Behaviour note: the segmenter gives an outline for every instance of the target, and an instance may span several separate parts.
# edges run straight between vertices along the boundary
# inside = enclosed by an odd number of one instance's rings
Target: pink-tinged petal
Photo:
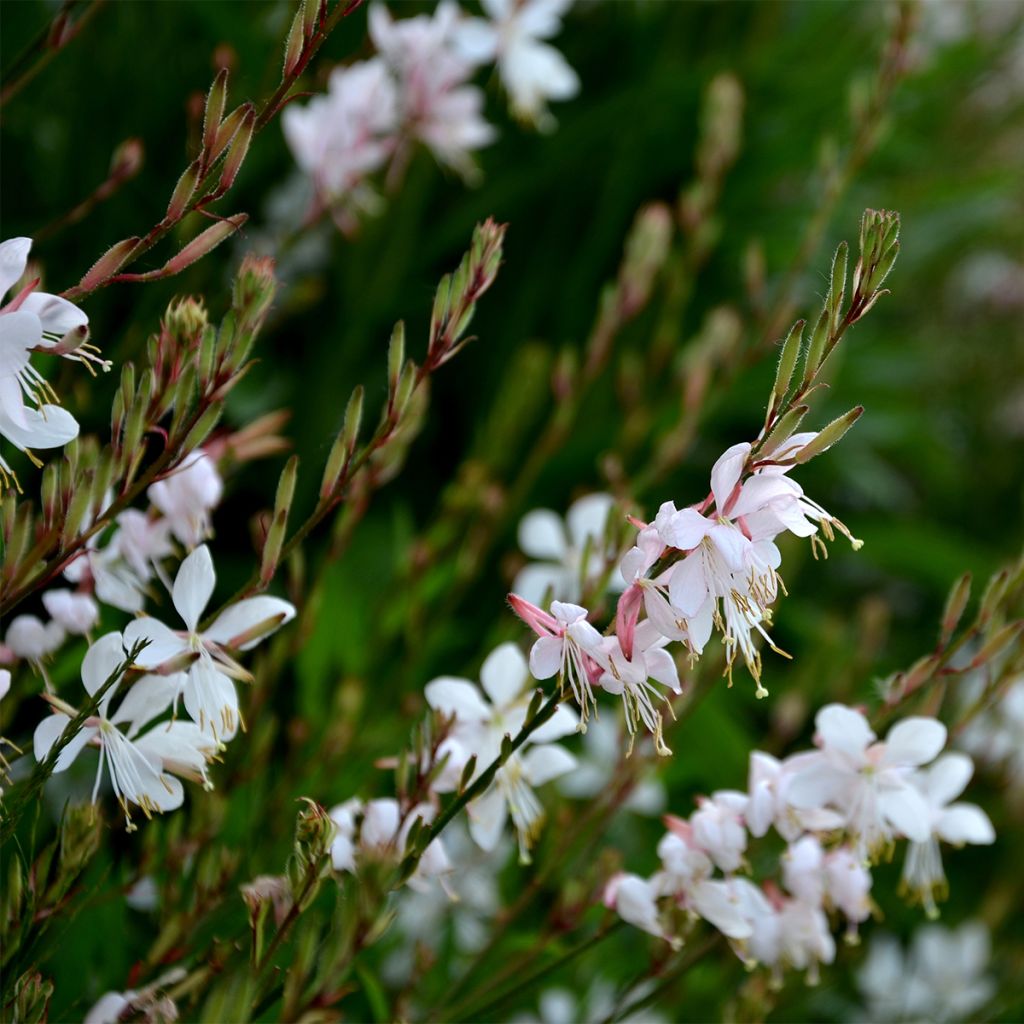
[[[723,524],[717,524],[709,530],[708,536],[732,572],[742,572],[746,567],[747,560],[751,549],[751,541],[747,538],[734,526]]]
[[[966,803],[959,803],[951,806],[944,811],[936,824],[935,832],[942,840],[955,845],[971,844],[986,845],[995,842],[995,831],[990,820],[983,810],[975,805]]]
[[[42,720],[36,728],[33,737],[33,752],[37,761],[41,762],[45,760],[71,720],[66,714],[55,713]],[[87,726],[79,731],[62,750],[53,769],[55,773],[62,772],[68,768],[92,737],[96,735],[97,729]]]
[[[803,493],[798,484],[779,474],[756,474],[745,481],[735,502],[729,512],[729,518],[735,519],[758,511],[770,502],[782,498],[792,501]]]
[[[910,765],[917,766],[926,764],[934,759],[942,749],[946,742],[947,732],[945,725],[933,718],[921,717],[912,717],[900,721],[890,729],[886,737],[883,763],[889,765]]]
[[[482,697],[478,688],[468,681],[452,677],[440,677],[425,685],[425,696],[429,706],[444,715],[449,716],[454,715],[458,721],[469,723],[488,721],[494,713]]]
[[[540,637],[531,648],[529,659],[530,674],[536,679],[541,680],[549,678],[557,674],[561,670],[564,642],[562,638],[556,637]]]
[[[201,617],[211,598],[216,580],[215,572],[211,555],[207,546],[203,543],[184,559],[180,566],[174,582],[172,594],[173,602],[189,632],[195,632]]]
[[[921,794],[910,785],[900,787],[883,792],[878,797],[879,808],[884,818],[904,837],[914,842],[926,842],[931,835],[931,815],[929,807]]]
[[[27,260],[32,244],[32,239],[25,237],[16,237],[0,243],[0,301],[25,273]]]
[[[670,546],[683,551],[691,550],[699,544],[708,533],[713,524],[712,520],[708,519],[692,508],[686,508],[673,514],[660,529],[661,538]]]
[[[874,741],[875,735],[864,716],[860,712],[840,704],[830,704],[820,710],[815,719],[817,736],[825,748],[843,753],[855,762],[860,762],[868,746]]]
[[[937,759],[924,774],[921,781],[923,790],[930,804],[934,807],[943,807],[959,796],[965,789],[973,774],[974,767],[971,758],[963,753],[950,752]]]
[[[578,763],[577,759],[565,749],[555,744],[530,747],[522,757],[522,764],[525,777],[531,786],[538,787],[575,769]]]
[[[693,909],[727,937],[738,940],[749,938],[753,933],[752,925],[743,912],[743,906],[738,895],[734,895],[729,884],[721,881],[702,881],[693,888],[690,899]]]
[[[147,640],[148,644],[136,659],[136,663],[144,668],[155,668],[190,650],[187,640],[158,620],[147,616],[129,622],[124,632],[124,646],[129,651],[141,640]]]
[[[88,649],[81,666],[81,675],[83,684],[90,695],[94,695],[126,659],[121,633],[112,632],[101,637]],[[105,697],[103,705],[108,704],[113,692],[120,686],[120,680]]]
[[[295,617],[296,611],[292,603],[270,596],[258,596],[240,601],[226,609],[203,635],[204,639],[242,651],[250,650],[262,641],[268,635]],[[271,620],[277,620],[277,624],[267,632],[260,631],[257,637],[245,640],[239,645],[232,643]]]
[[[481,669],[481,683],[485,692],[497,708],[512,704],[522,693],[529,681],[529,674],[527,662],[518,646],[510,642],[506,642],[494,649],[485,660]]]
[[[634,641],[639,614],[644,602],[642,587],[634,584],[627,588],[618,600],[616,611],[616,633],[623,653],[627,660],[632,660]]]
[[[484,795],[467,806],[470,834],[476,844],[485,851],[491,851],[496,848],[507,820],[508,810],[506,799],[498,786],[493,785]]]
[[[740,477],[751,448],[750,443],[742,442],[727,449],[714,464],[711,475],[711,486],[715,501],[716,509],[719,514],[727,514],[728,501]]]
[[[672,605],[679,610],[683,617],[688,618],[697,613],[705,603],[710,593],[702,554],[696,551],[675,565],[669,585],[669,593]]]
[[[571,712],[566,705],[562,704],[557,707],[553,717],[540,726],[530,734],[529,742],[536,744],[545,744],[575,733],[578,729],[578,716]]]
[[[541,604],[547,600],[561,596],[571,596],[579,585],[572,572],[561,565],[552,563],[539,562],[525,565],[517,574],[513,582],[513,591],[535,605]]]
[[[614,505],[614,498],[609,494],[597,493],[582,497],[570,506],[566,518],[570,538],[575,549],[581,552],[590,538],[596,551],[601,549],[608,517]]]
[[[651,678],[671,689],[676,693],[681,693],[681,688],[678,676],[678,671],[675,661],[669,652],[663,649],[647,650],[644,660],[647,674]]]
[[[519,545],[523,552],[534,558],[549,559],[558,562],[562,561],[567,552],[567,546],[565,534],[565,527],[560,517],[553,511],[546,509],[536,509],[527,514],[520,522],[518,530]]]
[[[45,332],[61,336],[76,328],[88,325],[88,316],[78,307],[60,296],[37,292],[33,292],[25,298],[19,309],[33,313],[38,317]]]

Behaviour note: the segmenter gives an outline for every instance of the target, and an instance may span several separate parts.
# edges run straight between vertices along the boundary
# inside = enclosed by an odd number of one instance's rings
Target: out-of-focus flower
[[[946,880],[939,848],[939,840],[955,845],[973,844],[988,845],[995,841],[995,832],[987,815],[978,806],[967,803],[951,803],[963,792],[973,773],[973,763],[967,755],[954,752],[938,758],[931,766],[914,777],[914,782],[927,803],[929,835],[925,841],[910,843],[904,865],[902,880],[908,891],[922,902],[931,918],[938,915],[934,897],[945,895]]]
[[[226,608],[207,630],[199,631],[199,621],[213,593],[217,577],[207,545],[200,545],[181,563],[172,590],[173,603],[187,628],[177,633],[157,619],[147,616],[134,620],[125,630],[125,642],[130,648],[143,639],[149,642],[136,661],[141,667],[154,669],[181,659],[183,670],[182,699],[189,716],[217,740],[227,740],[234,736],[238,726],[238,701],[232,678],[249,679],[249,675],[228,652],[249,650],[296,615],[294,606],[278,598],[263,596],[244,599]]]
[[[180,466],[163,479],[151,485],[147,492],[150,501],[166,518],[172,533],[190,551],[210,535],[210,513],[220,502],[223,492],[223,484],[214,462],[205,452],[198,451],[189,455]]]
[[[382,3],[373,4],[369,14],[370,35],[382,58],[395,75],[398,86],[398,105],[402,132],[419,139],[431,149],[437,159],[466,177],[472,177],[476,170],[470,153],[492,142],[495,129],[481,116],[485,98],[481,90],[467,82],[480,62],[458,51],[455,45],[454,34],[459,13],[457,5],[447,0],[442,0],[431,15],[421,15],[394,21]]]
[[[550,589],[551,599],[574,603],[580,601],[583,585],[596,582],[607,569],[604,547],[605,528],[615,500],[608,494],[591,494],[579,499],[570,506],[564,521],[550,509],[534,509],[521,520],[518,530],[519,545],[525,554],[539,561],[526,564],[516,576],[511,590],[538,606]],[[608,584],[613,589],[622,589],[621,581],[616,573]],[[588,551],[587,564],[583,565],[584,554]]]
[[[987,973],[990,951],[988,930],[982,922],[967,922],[955,930],[936,925],[923,926],[915,932],[909,954],[905,955],[900,943],[892,936],[881,934],[872,939],[867,959],[856,977],[865,1005],[864,1018],[874,1022],[930,1022],[941,1024],[971,1019],[995,994],[995,985]]]
[[[1012,783],[1019,787],[1024,787],[1024,674],[1009,678],[1001,691],[1001,695],[982,711],[974,716],[958,738],[959,745],[981,763],[1006,769]],[[984,691],[984,680],[979,677],[965,680],[969,685],[963,686],[965,702],[968,706],[977,701]]]
[[[484,10],[490,20],[472,19],[463,22],[458,26],[456,38],[460,52],[480,63],[496,59],[501,79],[509,96],[513,112],[522,119],[544,129],[553,127],[554,121],[547,108],[547,100],[567,100],[579,92],[579,77],[557,49],[542,41],[556,35],[561,29],[561,19],[573,0],[481,0]]]
[[[460,766],[476,755],[476,776],[499,757],[504,736],[515,736],[525,724],[531,693],[525,658],[514,644],[506,643],[493,650],[481,667],[481,684],[488,701],[470,681],[451,677],[441,677],[427,684],[425,695],[431,708],[455,719],[450,754]],[[528,861],[530,847],[543,821],[543,808],[532,790],[575,769],[576,759],[554,741],[575,731],[575,723],[569,710],[561,705],[552,718],[533,731],[524,743],[499,769],[491,786],[468,806],[470,836],[485,850],[495,849],[507,819],[511,815],[519,841],[521,860]]]
[[[43,594],[42,601],[51,618],[61,626],[66,632],[77,635],[88,634],[99,622],[99,609],[94,599],[89,594],[77,593],[67,589],[54,589]]]
[[[65,632],[59,622],[53,621],[45,623],[35,615],[18,615],[9,622],[5,637],[5,644],[15,656],[31,663],[41,670],[43,661],[58,649],[65,640]]]

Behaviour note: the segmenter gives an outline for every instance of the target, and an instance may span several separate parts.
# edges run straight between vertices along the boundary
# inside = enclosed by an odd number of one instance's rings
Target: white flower
[[[856,925],[867,919],[871,910],[870,893],[872,877],[863,864],[849,849],[842,847],[826,852],[816,837],[807,835],[790,845],[782,858],[783,878],[786,889],[796,898],[811,906],[829,905],[841,911],[849,922],[848,936],[851,942],[856,940]]]
[[[382,4],[372,5],[369,15],[370,35],[381,56],[395,75],[398,83],[400,117],[406,131],[422,140],[438,159],[468,178],[475,170],[470,153],[494,140],[494,128],[481,117],[485,97],[480,89],[466,83],[479,62],[457,51],[454,44],[454,32],[459,12],[457,6],[449,0],[441,0],[430,17],[424,14],[394,22]]]
[[[299,165],[312,179],[317,192],[330,203],[345,200],[358,207],[372,206],[372,199],[364,184],[367,177],[382,168],[395,148],[398,123],[398,99],[395,84],[383,60],[375,58],[334,69],[329,77],[327,94],[312,98],[306,106],[291,103],[282,114],[282,127],[287,141]]]
[[[117,515],[117,529],[108,546],[124,560],[138,580],[144,582],[151,578],[153,568],[159,568],[160,561],[173,553],[170,537],[171,524],[167,519],[153,518],[140,510],[128,509]]]
[[[938,759],[927,769],[914,776],[913,781],[927,803],[929,834],[924,842],[912,842],[909,846],[904,864],[902,880],[907,890],[923,903],[930,917],[938,916],[934,897],[945,895],[946,881],[938,843],[939,839],[955,845],[974,844],[988,845],[995,841],[995,832],[987,815],[976,805],[965,803],[951,803],[963,792],[973,773],[973,763],[966,754],[948,753]]]
[[[534,678],[541,680],[558,675],[562,686],[568,684],[580,708],[580,730],[585,731],[591,707],[597,707],[591,686],[609,666],[602,649],[602,635],[587,621],[588,611],[579,605],[553,601],[548,614],[515,594],[510,594],[509,601],[516,613],[539,637],[530,650],[529,669]]]
[[[675,663],[672,657],[664,648],[668,642],[648,619],[638,625],[634,633],[631,659],[624,654],[618,637],[612,636],[602,639],[601,646],[605,670],[598,681],[604,691],[623,697],[627,728],[631,737],[636,733],[639,721],[652,733],[657,752],[663,756],[672,753],[662,740],[662,719],[660,713],[655,710],[653,700],[665,700],[665,696],[647,680],[652,679],[678,694],[682,692]]]
[[[210,513],[220,502],[223,492],[223,484],[213,459],[202,450],[192,453],[171,473],[148,488],[147,494],[151,502],[166,518],[175,537],[190,550],[194,548],[210,535]]]
[[[561,28],[561,18],[573,0],[481,0],[490,22],[472,18],[458,27],[457,41],[461,51],[482,61],[497,58],[500,76],[509,95],[514,114],[544,129],[554,123],[546,107],[547,100],[564,100],[575,96],[579,89],[579,78],[558,50],[541,41],[557,34]]]
[[[477,757],[475,778],[499,758],[503,737],[516,735],[524,725],[531,696],[526,661],[516,645],[506,642],[491,652],[481,668],[481,684],[489,702],[469,680],[443,676],[428,683],[424,694],[431,708],[456,719],[452,733],[453,751],[462,751],[458,759],[463,766],[472,754]],[[543,821],[543,807],[532,790],[576,768],[576,758],[552,742],[574,731],[575,725],[571,712],[559,705],[552,718],[533,731],[521,747],[501,766],[487,791],[467,806],[470,834],[479,847],[489,851],[497,845],[508,816],[512,818],[519,841],[521,859],[527,862],[529,849]]]
[[[591,494],[579,499],[570,506],[564,522],[556,513],[548,509],[534,509],[520,521],[518,532],[519,545],[526,554],[538,560],[523,567],[516,576],[511,589],[533,604],[540,604],[550,589],[552,599],[576,603],[582,595],[582,586],[596,581],[606,569],[604,546],[605,528],[615,500],[608,494]],[[621,582],[613,578],[609,585],[613,589],[621,589]],[[583,565],[584,552],[588,552],[587,565]]]
[[[865,1000],[867,1019],[878,1022],[927,1021],[942,1024],[973,1019],[995,994],[994,982],[986,974],[990,953],[990,942],[986,926],[980,922],[969,922],[954,930],[935,925],[924,926],[916,931],[909,956],[905,956],[897,940],[886,934],[876,935],[872,940],[868,956],[857,977],[858,985]]]
[[[772,826],[788,843],[796,840],[806,831],[829,831],[841,828],[845,819],[836,812],[820,807],[801,809],[792,806],[787,797],[790,781],[806,765],[814,765],[819,758],[816,752],[795,755],[781,761],[766,753],[755,751],[750,756],[748,780],[748,803],[745,813],[746,825],[751,835],[762,838]]]
[[[145,602],[145,586],[148,576],[139,576],[132,565],[122,556],[118,546],[113,540],[101,549],[94,537],[65,568],[63,574],[67,580],[82,587],[92,587],[96,597],[103,603],[127,612],[141,612]]]
[[[843,705],[831,704],[820,710],[816,717],[817,738],[822,748],[817,756],[807,757],[790,782],[786,798],[797,809],[832,807],[842,814],[859,856],[875,855],[898,834],[916,842],[925,842],[931,834],[929,807],[910,777],[914,769],[933,760],[946,742],[946,727],[934,719],[919,717],[905,719],[889,729],[885,742],[874,742],[876,737],[862,714]]]
[[[718,791],[709,798],[699,798],[699,808],[689,817],[694,842],[707,853],[718,867],[725,873],[733,873],[741,867],[747,843],[747,835],[743,817],[748,801],[747,795],[736,791]]]
[[[605,888],[603,898],[605,905],[613,909],[628,923],[666,941],[673,941],[663,927],[657,901],[662,894],[654,880],[648,880],[634,874],[620,873],[611,878]]]
[[[58,649],[65,639],[65,633],[59,622],[53,621],[45,623],[34,615],[19,615],[10,621],[5,635],[5,644],[16,657],[29,661],[41,669],[43,660]]]
[[[105,765],[116,797],[124,811],[129,831],[134,829],[128,804],[138,805],[147,816],[177,808],[183,801],[183,786],[169,772],[173,771],[205,780],[205,760],[213,754],[209,742],[179,730],[170,733],[167,725],[158,725],[148,734],[136,740],[139,729],[169,707],[174,691],[168,680],[157,677],[143,677],[124,695],[115,713],[109,713],[113,694],[122,686],[119,680],[104,694],[95,716],[86,719],[84,727],[72,737],[58,757],[53,771],[65,771],[89,742],[99,747],[100,753],[92,799],[95,804]],[[96,693],[126,659],[121,633],[107,633],[87,651],[81,667],[82,682],[90,696]],[[58,712],[41,721],[34,732],[34,753],[37,760],[44,761],[71,721],[69,714]]]
[[[200,545],[181,563],[172,590],[173,603],[187,628],[178,633],[152,617],[142,617],[129,624],[123,636],[129,649],[142,639],[150,642],[138,657],[137,663],[144,668],[157,668],[182,657],[194,656],[183,679],[182,699],[189,716],[217,740],[228,740],[236,734],[239,716],[237,694],[230,677],[248,679],[250,675],[229,655],[228,650],[247,651],[295,616],[295,609],[290,603],[270,596],[259,596],[241,600],[225,609],[207,630],[199,631],[199,621],[213,593],[216,577],[211,556],[206,545]]]
[[[54,589],[43,594],[42,599],[44,606],[53,620],[69,633],[80,635],[89,633],[99,622],[99,609],[94,599],[89,594],[77,593],[67,589]]]
[[[390,797],[364,802],[357,798],[352,798],[328,812],[335,829],[331,849],[332,865],[337,872],[356,872],[358,855],[388,856],[397,859],[403,855],[409,830],[418,818],[428,824],[433,818],[433,808],[426,804],[416,805],[403,818],[398,802]],[[431,888],[433,880],[442,880],[452,869],[443,845],[439,838],[432,841],[423,852],[416,869],[407,882],[411,887],[420,891]]]

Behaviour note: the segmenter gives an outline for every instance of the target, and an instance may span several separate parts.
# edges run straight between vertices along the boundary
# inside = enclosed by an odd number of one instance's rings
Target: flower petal
[[[830,750],[839,751],[855,761],[862,759],[865,749],[876,738],[865,717],[859,712],[840,704],[830,704],[820,710],[815,719],[817,735],[824,747]]]
[[[124,632],[124,645],[129,650],[141,640],[149,641],[148,645],[138,656],[135,663],[144,668],[154,668],[190,650],[187,640],[158,620],[147,615],[129,623]]]
[[[518,531],[519,547],[528,555],[535,558],[550,559],[558,562],[562,561],[567,551],[565,528],[561,519],[554,511],[547,509],[537,509],[530,512],[520,521]]]
[[[751,445],[745,441],[728,448],[714,464],[711,475],[711,487],[715,500],[716,510],[721,515],[726,514],[727,503],[741,475],[747,457],[751,449]]]
[[[880,793],[878,799],[879,809],[884,817],[900,834],[914,842],[925,842],[931,837],[931,816],[927,803],[918,791],[910,784]]]
[[[126,659],[121,633],[113,632],[100,637],[86,652],[81,665],[81,677],[86,690],[90,695],[94,695]],[[104,702],[108,703],[113,691],[120,685],[120,680],[107,695]]]
[[[425,694],[428,705],[435,710],[447,716],[454,715],[458,721],[469,723],[487,721],[492,717],[493,711],[484,700],[477,687],[468,681],[452,677],[439,677],[426,685]]]
[[[577,596],[578,582],[572,573],[562,565],[544,562],[526,564],[517,574],[512,585],[512,591],[534,605],[542,605],[550,593],[552,599]]]
[[[540,637],[533,645],[530,652],[529,663],[530,671],[534,678],[541,680],[549,678],[557,674],[561,670],[564,641],[561,637]]]
[[[524,774],[531,786],[538,787],[573,770],[578,764],[577,759],[565,749],[555,744],[530,747],[522,757]]]
[[[45,760],[71,720],[66,714],[55,713],[42,720],[36,728],[33,737],[33,751],[36,759],[39,763]],[[66,770],[97,731],[94,727],[87,727],[80,730],[61,751],[53,771],[57,773]]]
[[[564,704],[560,704],[551,719],[535,729],[530,735],[529,742],[536,744],[548,743],[575,733],[578,729],[578,717]]]
[[[174,582],[172,594],[173,602],[189,632],[195,632],[200,618],[212,595],[216,580],[215,572],[208,546],[204,544],[196,548],[181,564]]]
[[[945,841],[956,845],[969,844],[987,845],[995,842],[995,831],[988,816],[976,805],[965,803],[958,803],[947,808],[936,823],[935,833]]]
[[[61,336],[74,329],[88,324],[88,316],[78,307],[60,296],[39,292],[33,292],[25,298],[19,309],[33,313],[38,317],[45,332]]]
[[[32,244],[32,239],[25,237],[16,237],[0,243],[0,301],[22,276],[25,271],[27,260]]]
[[[566,518],[569,534],[573,547],[581,553],[588,540],[592,539],[595,551],[601,549],[608,517],[616,499],[605,493],[595,493],[580,498],[570,506]]]
[[[890,765],[923,765],[933,760],[942,749],[946,742],[947,732],[945,725],[935,719],[926,717],[910,717],[899,722],[890,729],[886,737],[883,763]]]
[[[497,708],[511,704],[521,695],[529,680],[529,672],[526,659],[517,645],[511,642],[507,642],[500,645],[489,654],[481,669],[481,683],[485,692]]]
[[[924,792],[932,807],[943,807],[956,798],[964,791],[973,774],[974,765],[970,757],[960,752],[950,752],[937,759],[925,772],[922,781]]]
[[[495,849],[501,837],[508,813],[508,806],[504,795],[498,786],[493,785],[484,795],[468,805],[467,810],[469,818],[469,832],[475,843],[483,850],[490,851]]]
[[[243,651],[252,649],[267,636],[295,617],[296,609],[290,602],[271,596],[258,596],[240,601],[226,609],[203,635],[205,639]],[[273,628],[235,647],[232,642],[257,627],[273,619],[279,620]]]

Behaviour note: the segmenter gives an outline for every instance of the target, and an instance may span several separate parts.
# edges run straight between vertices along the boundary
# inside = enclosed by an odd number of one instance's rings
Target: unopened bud
[[[478,761],[477,754],[472,754],[466,763],[461,774],[458,789],[459,794],[463,793],[473,780],[476,774],[476,770]]]
[[[276,292],[275,263],[271,257],[250,254],[243,259],[235,278],[233,289],[233,308],[246,323],[259,323],[268,310]]]
[[[141,242],[141,237],[129,237],[115,244],[103,254],[82,278],[77,287],[76,292],[87,292],[95,289],[113,277],[129,258]]]
[[[972,577],[970,573],[965,573],[957,582],[949,592],[942,617],[940,640],[941,644],[945,645],[949,642],[961,619],[970,596],[971,590]]]
[[[168,306],[162,321],[162,327],[173,342],[176,349],[189,350],[199,342],[202,334],[209,325],[208,314],[202,298],[188,296],[174,299]]]
[[[239,230],[248,221],[248,215],[243,213],[226,218],[206,229],[190,242],[162,268],[161,276],[169,276],[179,273],[206,255]]]
[[[283,66],[283,79],[286,80],[292,76],[298,68],[303,54],[306,42],[304,31],[304,4],[300,4],[299,8],[293,18],[287,38]]]
[[[124,182],[136,176],[144,163],[144,147],[142,141],[137,138],[129,138],[120,144],[113,152],[110,165],[109,178],[118,182]]]
[[[404,322],[398,321],[393,329],[389,343],[387,371],[388,379],[388,403],[389,409],[394,407],[403,366],[405,359],[405,331]]]
[[[642,208],[638,213],[626,241],[624,258],[621,273],[621,306],[624,315],[631,315],[644,306],[648,300],[658,273],[667,259],[673,231],[673,220],[668,206],[662,203],[654,203]]]
[[[971,662],[971,668],[976,669],[993,660],[1014,642],[1024,630],[1024,621],[1016,621],[1004,626],[988,639]]]
[[[222,195],[231,188],[247,155],[254,131],[256,117],[255,110],[250,106],[244,115],[241,123],[231,142],[221,173],[216,191],[218,195]]]
[[[783,400],[789,389],[793,374],[803,341],[803,330],[806,324],[805,320],[799,320],[793,325],[782,346],[773,387],[769,413],[773,413],[778,404]]]
[[[841,439],[863,413],[865,407],[857,406],[831,422],[824,428],[806,445],[795,454],[796,463],[803,464],[827,450]]]
[[[165,221],[175,223],[184,215],[190,201],[196,190],[201,171],[200,162],[196,160],[186,168],[180,177],[170,198],[165,216]]]
[[[208,163],[224,113],[226,102],[228,79],[228,71],[227,67],[222,67],[217,74],[207,96],[205,105],[202,144],[204,155],[204,162]]]

